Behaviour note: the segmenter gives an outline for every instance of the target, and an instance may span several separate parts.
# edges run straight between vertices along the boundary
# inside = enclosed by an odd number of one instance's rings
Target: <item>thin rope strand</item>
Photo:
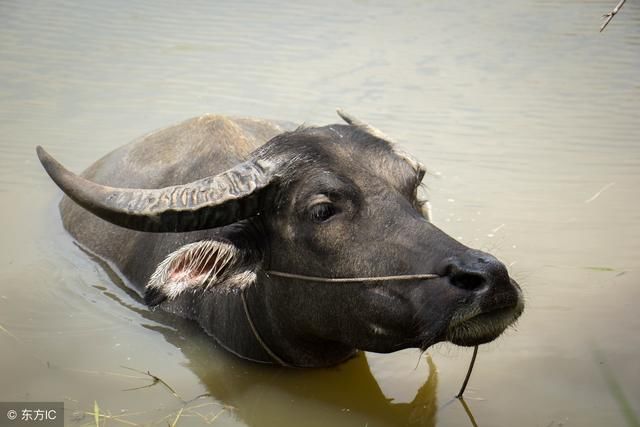
[[[326,283],[342,283],[377,282],[397,280],[425,280],[438,278],[442,276],[435,274],[422,274],[404,275],[384,276],[364,277],[342,278],[331,278],[302,275],[271,270],[268,270],[266,274],[280,277],[287,278]],[[243,289],[240,294],[245,314],[250,328],[258,342],[271,358],[282,366],[289,367],[293,366],[286,362],[272,351],[259,334],[252,320]]]
[[[267,345],[261,337],[256,328],[251,317],[246,299],[245,294],[243,289],[240,294],[245,314],[250,328],[258,342],[266,352],[271,358],[282,366],[287,367],[293,367],[273,352]]]
[[[472,358],[465,378],[461,388],[459,392],[456,397],[457,398],[461,400],[463,400],[463,395],[465,391],[472,372],[476,359],[478,352],[478,346],[477,344],[474,348]]]
[[[280,277],[327,283],[342,283],[365,282],[375,282],[399,280],[425,280],[438,278],[442,276],[435,274],[420,274],[404,275],[382,276],[364,277],[342,278],[329,278],[323,277],[302,275],[277,271],[269,270],[266,274]]]

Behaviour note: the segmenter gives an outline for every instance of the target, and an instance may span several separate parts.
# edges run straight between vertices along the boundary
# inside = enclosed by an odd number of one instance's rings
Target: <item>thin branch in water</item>
[[[96,427],[100,427],[99,422],[100,414],[100,410],[96,400],[94,400],[94,422],[95,420]]]
[[[185,401],[185,404],[188,404],[193,402],[199,399],[207,397],[211,397],[213,396],[209,393],[204,393],[199,395],[198,395],[193,398],[189,400]]]
[[[459,401],[462,405],[473,427],[478,427],[478,425],[469,407],[465,401],[463,397],[459,397]]]
[[[611,12],[608,13],[603,15],[602,18],[606,18],[600,29],[600,32],[602,32],[613,18],[620,10],[624,4],[626,0],[620,0],[618,3]]]
[[[179,396],[175,390],[163,380],[161,378],[154,375],[147,371],[147,374],[152,378],[153,378],[154,382],[158,382],[160,383],[167,389],[178,399],[184,402],[184,401],[181,396]]]
[[[130,367],[122,366],[122,368],[128,369],[132,371],[140,373],[148,376],[152,379],[152,383],[151,383],[146,386],[139,387],[125,390],[128,391],[151,387],[159,383],[161,384],[172,393],[172,395],[178,399],[182,402],[185,403],[184,399],[179,395],[177,393],[174,389],[163,380],[155,375],[151,374],[149,371],[143,372],[145,371],[140,371]]]
[[[227,411],[231,411],[236,409],[230,406],[222,405],[214,402],[210,402],[205,404],[188,407],[186,406],[184,407],[185,413],[199,417],[206,424],[211,424],[220,416]],[[200,413],[197,409],[207,406],[213,406],[211,405],[223,406],[219,411],[215,413],[211,410],[210,416]]]
[[[183,405],[187,405],[199,399],[207,397],[212,397],[210,393],[203,393],[196,396],[188,400],[183,399],[169,384],[159,377],[155,375],[150,373],[150,371],[143,371],[121,365],[121,367],[138,373],[142,374],[151,379],[151,383],[143,386],[129,388],[122,391],[132,391],[152,387],[159,383],[165,387],[175,397],[183,403]],[[131,377],[133,378],[142,379],[147,379],[142,377]]]
[[[0,326],[0,332],[2,332],[4,333],[15,340],[19,342],[20,342],[18,338],[10,332],[6,328],[1,325]]]
[[[612,183],[609,183],[603,187],[591,197],[583,202],[586,203],[590,203],[599,197],[602,193],[610,188],[614,185],[615,185],[615,182],[610,182]]]
[[[217,402],[206,402],[201,404],[190,406],[187,408],[191,411],[195,411],[193,410],[198,409],[209,406],[216,406],[232,411],[236,410],[237,408],[231,405],[224,404]]]
[[[206,423],[211,424],[228,409],[224,408],[223,408],[214,416]]]
[[[124,389],[122,391],[126,392],[128,391],[132,391],[139,390],[152,387],[156,385],[159,382],[154,380],[152,383],[142,386]]]
[[[461,400],[463,396],[463,394],[467,386],[472,371],[474,366],[478,351],[478,347],[477,344],[474,348],[474,349],[471,361],[465,378],[461,388],[459,392],[456,397]]]
[[[99,375],[110,376],[140,380],[140,379],[145,380],[149,377],[145,376],[137,376],[120,373],[105,371],[100,371],[90,370],[71,368],[61,368],[64,370],[69,372],[85,374],[92,375]]]
[[[99,407],[97,412],[85,412],[83,413],[90,416],[94,416],[94,420],[97,424],[95,425],[99,426],[99,420],[102,419],[105,421],[102,425],[104,426],[106,424],[106,420],[111,420],[127,425],[135,426],[139,426],[139,424],[123,419],[122,420],[122,415],[114,415],[106,414],[99,412]],[[99,419],[95,419],[96,416]]]
[[[604,354],[599,349],[595,348],[593,350],[593,356],[596,363],[603,375],[612,398],[618,403],[619,409],[626,421],[628,426],[633,427],[640,427],[640,417],[634,411],[633,406],[625,394],[623,389],[614,374],[608,363],[605,359]]]
[[[176,416],[176,417],[171,425],[171,427],[175,427],[177,425],[178,421],[182,414],[183,413],[184,407],[182,407],[178,412]]]

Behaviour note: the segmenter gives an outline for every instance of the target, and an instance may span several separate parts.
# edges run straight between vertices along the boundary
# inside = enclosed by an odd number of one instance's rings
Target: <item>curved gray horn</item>
[[[105,220],[117,225],[139,231],[160,232],[181,232],[213,228],[229,224],[256,214],[267,201],[277,177],[274,173],[275,164],[260,160],[244,162],[218,175],[205,178],[187,184],[155,189],[135,189],[110,187],[94,183],[69,171],[45,151],[42,147],[38,146],[37,153],[42,165],[53,180],[69,197],[84,208]]]

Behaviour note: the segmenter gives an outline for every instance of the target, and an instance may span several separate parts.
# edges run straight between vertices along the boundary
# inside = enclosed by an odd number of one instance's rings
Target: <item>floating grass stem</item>
[[[176,427],[181,416],[183,412],[184,408],[183,406],[178,412],[172,424],[171,423],[171,427]]]
[[[0,332],[2,332],[4,333],[15,340],[19,342],[18,338],[14,335],[8,330],[0,324]]]
[[[477,344],[474,348],[474,349],[471,361],[465,378],[461,388],[459,392],[456,397],[456,398],[461,399],[466,388],[472,372],[474,366],[478,351],[478,347]]]
[[[621,385],[618,381],[613,371],[606,360],[604,354],[596,348],[593,352],[594,358],[603,375],[610,393],[613,399],[618,405],[621,413],[629,427],[640,427],[640,418],[634,411],[633,406],[625,394]]]
[[[96,400],[94,400],[94,419],[96,426],[96,427],[100,427],[99,421],[100,415],[100,410]]]
[[[159,377],[147,371],[146,372],[124,366],[121,367],[147,376],[153,381],[149,384],[144,386],[127,389],[123,391],[131,391],[145,388],[149,388],[154,386],[158,383],[162,385],[171,392],[171,394],[183,403],[187,403],[169,384]],[[197,396],[197,398],[203,396]]]

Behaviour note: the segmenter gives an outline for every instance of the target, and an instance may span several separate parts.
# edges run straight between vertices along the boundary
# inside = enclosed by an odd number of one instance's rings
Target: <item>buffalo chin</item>
[[[446,333],[446,340],[454,344],[461,346],[474,346],[488,343],[499,337],[508,327],[512,326],[523,311],[523,305],[520,303],[513,307],[505,307],[478,314],[463,321],[455,323],[449,326]]]

